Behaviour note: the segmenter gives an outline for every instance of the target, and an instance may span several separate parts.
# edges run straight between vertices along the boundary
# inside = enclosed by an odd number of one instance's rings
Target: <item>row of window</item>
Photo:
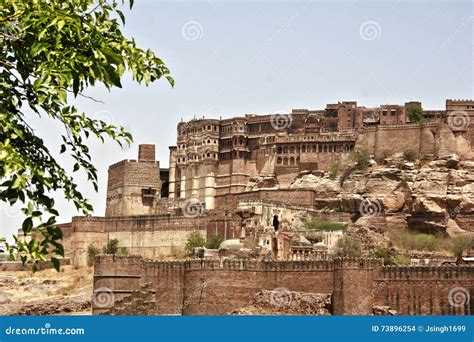
[[[203,131],[218,131],[218,125],[206,125],[208,126],[204,126],[201,128],[192,128],[188,129],[178,130],[178,134],[186,135],[186,134],[202,132]]]
[[[201,144],[201,142],[194,142],[187,144],[189,145],[184,144],[180,144],[178,145],[178,149],[184,149],[188,147],[195,146],[200,146],[213,143],[216,144],[217,144],[217,140],[215,139],[206,139],[208,140],[203,140]]]
[[[351,150],[353,146],[347,145],[325,144],[318,145],[304,145],[300,148],[302,153],[331,152],[345,152]],[[299,146],[281,146],[277,148],[277,154],[285,154],[289,153],[291,154],[300,152]]]
[[[300,161],[300,159],[299,157],[293,158],[295,157],[286,158],[288,157],[281,158],[283,157],[278,157],[277,160],[277,164],[282,165],[298,165]]]
[[[218,159],[218,155],[216,153],[212,153],[208,152],[207,154],[202,154],[202,157],[197,155],[191,156],[190,155],[187,159],[186,157],[181,158],[177,158],[178,163],[190,161],[202,160],[210,158],[217,159]]]

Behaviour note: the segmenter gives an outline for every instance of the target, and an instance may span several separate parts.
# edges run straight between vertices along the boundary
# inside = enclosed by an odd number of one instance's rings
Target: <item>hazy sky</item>
[[[164,167],[168,166],[168,146],[176,144],[176,123],[182,118],[189,121],[194,115],[218,118],[253,113],[289,112],[292,108],[322,109],[326,104],[344,100],[356,100],[360,105],[369,106],[391,103],[400,104],[410,100],[420,100],[426,109],[444,109],[445,98],[472,98],[473,65],[472,46],[474,14],[471,1],[345,1],[289,2],[252,1],[240,2],[216,1],[190,2],[167,2],[136,0],[132,11],[125,10],[127,20],[125,30],[127,36],[134,37],[140,46],[154,50],[168,65],[176,82],[174,89],[162,80],[147,88],[132,83],[128,76],[123,83],[123,88],[109,92],[100,87],[89,89],[87,94],[101,100],[104,104],[82,99],[77,100],[79,108],[97,118],[123,125],[133,133],[135,144],[123,152],[118,146],[91,141],[93,160],[99,171],[99,192],[95,193],[82,175],[76,177],[84,194],[90,198],[99,217],[104,214],[108,165],[123,159],[135,159],[139,143],[153,143],[157,145],[157,157]],[[35,120],[37,132],[54,152],[59,152],[59,126],[52,122]],[[23,220],[17,209],[3,206],[0,210],[0,235],[11,235]],[[61,214],[61,222],[68,222],[76,213],[73,207],[58,195],[57,200]],[[59,159],[70,168],[70,160]]]

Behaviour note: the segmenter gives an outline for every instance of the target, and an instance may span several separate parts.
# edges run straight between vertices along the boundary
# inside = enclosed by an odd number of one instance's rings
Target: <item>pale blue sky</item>
[[[366,106],[420,100],[426,109],[442,109],[446,98],[472,98],[473,65],[472,44],[474,14],[471,1],[324,1],[310,2],[230,1],[174,2],[144,1],[136,0],[133,11],[125,11],[127,19],[125,31],[128,36],[134,37],[141,47],[153,49],[168,65],[176,82],[173,89],[163,80],[148,87],[136,85],[127,76],[123,88],[108,92],[100,87],[88,90],[87,94],[101,100],[104,104],[82,99],[77,100],[79,108],[99,118],[123,125],[132,131],[135,142],[131,149],[124,151],[114,145],[92,142],[93,160],[99,171],[100,193],[95,193],[83,176],[76,176],[82,190],[93,202],[98,216],[104,214],[108,164],[127,158],[136,158],[138,143],[153,143],[157,145],[157,157],[164,167],[168,165],[168,146],[175,144],[177,122],[182,118],[188,120],[194,116],[227,117],[249,113],[289,112],[292,108],[323,108],[325,104],[345,100],[355,100]],[[22,220],[16,210],[0,207],[0,235],[11,235]],[[38,133],[54,151],[58,151],[57,124],[43,121],[37,123]],[[62,222],[68,222],[76,210],[58,196]]]

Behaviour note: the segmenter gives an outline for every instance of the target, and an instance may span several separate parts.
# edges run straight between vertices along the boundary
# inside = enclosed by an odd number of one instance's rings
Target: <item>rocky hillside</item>
[[[474,161],[460,161],[458,155],[449,155],[430,162],[407,162],[398,158],[385,160],[382,166],[371,160],[371,166],[365,171],[340,172],[338,176],[303,174],[294,181],[290,188],[311,188],[316,190],[317,194],[316,206],[323,211],[343,212],[349,214],[353,223],[361,226],[377,228],[408,228],[424,232],[446,232],[451,235],[474,231]]]
[[[30,272],[0,272],[0,315],[49,315],[60,314],[64,315],[81,314],[91,314],[92,268],[87,268],[75,269],[71,266],[63,266],[60,273],[52,269],[40,271],[33,274]]]

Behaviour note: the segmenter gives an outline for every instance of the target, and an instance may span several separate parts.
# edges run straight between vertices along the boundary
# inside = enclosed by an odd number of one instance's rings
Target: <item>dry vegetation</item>
[[[33,274],[30,272],[0,272],[0,315],[20,315],[24,314],[29,315],[60,314],[91,314],[90,301],[92,290],[93,268],[85,268],[75,269],[70,266],[64,266],[60,273],[52,269],[40,271]]]

